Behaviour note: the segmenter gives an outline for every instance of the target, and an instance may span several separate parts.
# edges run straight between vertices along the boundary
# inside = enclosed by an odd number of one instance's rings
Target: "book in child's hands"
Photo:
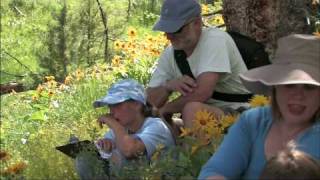
[[[88,140],[84,140],[84,141],[73,142],[62,146],[57,146],[56,149],[60,151],[70,157],[74,159],[79,153],[85,151],[89,151],[98,155],[99,156],[100,156],[95,144],[94,143],[94,142]]]

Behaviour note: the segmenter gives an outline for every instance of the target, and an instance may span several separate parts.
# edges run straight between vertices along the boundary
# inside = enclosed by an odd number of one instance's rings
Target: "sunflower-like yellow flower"
[[[214,19],[214,22],[217,24],[224,24],[224,20],[222,16],[223,15],[216,15]]]
[[[206,110],[201,110],[197,112],[196,113],[194,122],[193,120],[193,125],[192,132],[194,133],[193,136],[197,138],[201,143],[202,144],[208,144],[211,140],[211,139],[217,132],[218,134],[220,133],[219,129],[217,129],[216,121],[213,114],[209,112]]]
[[[54,95],[54,91],[50,90],[49,89],[48,96],[51,97]]]
[[[37,95],[33,95],[32,98],[33,103],[34,102],[38,100],[39,98],[39,96]]]
[[[261,95],[254,95],[252,99],[251,98],[249,102],[250,104],[250,105],[252,108],[261,106],[265,106],[270,104],[270,99],[268,97]]]
[[[201,3],[202,14],[208,14],[209,10],[208,5],[202,4]]]
[[[55,88],[57,86],[57,82],[55,80],[51,80],[47,82],[49,88]]]
[[[212,123],[212,121],[214,118],[212,113],[211,113],[206,110],[199,110],[201,111],[197,111],[195,115],[194,128],[198,130],[205,130],[210,123]]]
[[[85,74],[84,73],[81,69],[77,69],[76,72],[76,78],[78,81],[84,78]]]
[[[121,63],[121,56],[115,55],[112,60],[111,63],[112,66],[115,67],[119,67]]]
[[[211,120],[211,122],[206,129],[202,142],[203,145],[208,144],[210,143],[212,138],[216,138],[214,139],[220,138],[222,134],[222,130],[220,122],[220,119],[215,118]]]
[[[189,128],[184,128],[182,127],[180,128],[181,132],[179,136],[179,137],[183,137],[188,136],[192,134],[192,130]]]
[[[114,42],[114,46],[115,50],[117,50],[121,49],[123,43],[121,41],[117,40]]]
[[[232,115],[224,115],[221,119],[220,124],[221,122],[222,129],[224,129],[231,126],[238,118],[239,115],[238,114],[234,114]]]
[[[128,36],[132,38],[137,36],[137,32],[135,28],[131,27],[129,27],[128,30]]]
[[[55,77],[53,76],[45,76],[46,81],[50,81],[55,80]]]
[[[155,39],[154,38],[153,36],[149,35],[148,35],[146,39],[148,43],[153,43]]]
[[[36,89],[37,93],[40,94],[44,89],[44,87],[40,84],[39,84]]]
[[[65,78],[64,83],[65,84],[67,85],[71,83],[73,78],[71,77],[73,76],[69,75]]]

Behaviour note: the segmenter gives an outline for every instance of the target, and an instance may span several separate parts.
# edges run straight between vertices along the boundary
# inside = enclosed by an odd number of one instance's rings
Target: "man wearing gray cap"
[[[143,155],[149,161],[158,147],[163,146],[164,150],[175,145],[175,141],[171,132],[167,125],[159,118],[149,117],[146,111],[146,100],[144,87],[136,81],[131,79],[124,79],[113,84],[107,92],[106,96],[101,99],[94,102],[93,107],[103,107],[107,106],[110,112],[97,118],[100,125],[105,124],[111,129],[105,134],[104,138],[98,140],[96,143],[102,158],[110,158],[112,167],[116,169],[120,168],[131,160]],[[101,168],[99,160],[85,155],[76,158],[76,167],[81,179],[101,178],[105,177],[104,171],[99,171]]]
[[[249,104],[245,101],[240,101],[233,99],[227,101],[211,95],[219,93],[230,94],[248,94],[249,91],[245,89],[240,80],[238,75],[248,70],[232,38],[225,32],[214,27],[202,28],[201,8],[200,4],[195,0],[165,0],[162,6],[160,18],[153,28],[155,30],[164,32],[167,38],[171,41],[171,46],[167,47],[161,55],[156,68],[148,85],[147,93],[148,95],[148,102],[159,109],[159,113],[165,117],[170,117],[174,113],[181,113],[185,127],[191,127],[195,112],[201,109],[205,109],[214,113],[218,116]],[[191,71],[193,77],[182,72],[178,65],[180,60],[177,57],[178,52],[183,53]],[[178,92],[182,95],[171,102],[167,102],[170,95],[173,91]]]

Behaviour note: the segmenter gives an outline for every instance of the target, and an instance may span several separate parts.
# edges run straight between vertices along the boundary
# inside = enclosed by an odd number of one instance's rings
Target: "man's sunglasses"
[[[196,19],[191,19],[190,21],[186,23],[176,31],[170,34],[178,34],[182,32],[185,27],[195,20]]]

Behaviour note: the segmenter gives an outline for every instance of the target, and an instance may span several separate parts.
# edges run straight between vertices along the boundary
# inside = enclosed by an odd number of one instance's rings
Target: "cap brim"
[[[111,105],[120,103],[125,101],[129,99],[128,98],[124,98],[123,96],[123,98],[119,97],[115,98],[111,96],[107,96],[102,99],[98,100],[97,100],[93,103],[93,107],[95,108]]]
[[[176,21],[168,20],[161,19],[154,25],[153,30],[156,31],[161,31],[169,33],[172,33],[177,31],[184,25],[185,21],[186,20],[174,20]]]
[[[274,64],[268,65],[261,67],[252,69],[240,75],[240,77],[245,87],[253,93],[270,95],[271,86],[279,85],[294,84],[308,84],[313,85],[320,86],[320,71],[314,67],[310,68],[310,66],[302,64],[297,64],[291,63],[293,64]]]

